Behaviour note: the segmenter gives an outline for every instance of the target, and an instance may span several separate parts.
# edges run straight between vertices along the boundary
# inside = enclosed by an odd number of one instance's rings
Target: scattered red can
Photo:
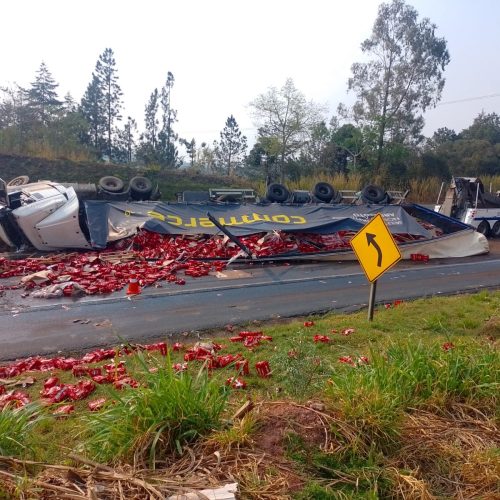
[[[270,366],[268,361],[260,361],[255,364],[255,366],[256,370],[259,376],[263,378],[267,378],[270,376],[271,372]]]
[[[55,410],[53,411],[53,415],[59,416],[63,415],[67,415],[73,413],[75,408],[74,409],[74,405],[70,404],[66,404],[59,407]]]
[[[324,335],[315,335],[313,339],[315,343],[322,342],[322,343],[326,343],[330,342],[330,338],[328,336]]]
[[[91,401],[87,405],[90,411],[97,411],[101,409],[104,405],[106,403],[106,399],[104,398],[98,398],[98,399]]]
[[[245,381],[239,378],[235,377],[231,377],[227,379],[226,384],[230,386],[235,389],[245,389],[247,385]]]
[[[246,359],[240,359],[235,362],[235,367],[238,373],[239,373],[243,375],[249,375],[249,361]]]

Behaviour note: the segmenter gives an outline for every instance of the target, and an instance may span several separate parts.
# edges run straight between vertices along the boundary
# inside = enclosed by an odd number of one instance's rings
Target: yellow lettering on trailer
[[[162,214],[155,211],[149,211],[148,210],[147,215],[151,217],[162,221],[165,222],[165,216]]]
[[[197,227],[197,219],[195,217],[191,217],[189,223],[186,222],[184,225],[186,227]]]
[[[290,218],[286,215],[274,215],[276,216],[272,216],[273,223],[274,222],[286,224],[290,223]]]
[[[207,218],[203,217],[199,219],[199,223],[201,227],[205,227],[207,228],[212,227],[215,225]]]
[[[166,221],[170,224],[177,226],[182,226],[183,224],[182,218],[178,216],[172,215],[167,215],[167,218],[171,220]]]

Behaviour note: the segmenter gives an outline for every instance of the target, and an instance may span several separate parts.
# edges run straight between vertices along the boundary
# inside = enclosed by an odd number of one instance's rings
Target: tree
[[[446,127],[441,127],[435,131],[432,137],[427,139],[426,144],[427,149],[431,149],[431,150],[435,149],[441,145],[450,142],[457,140],[459,137],[454,130]]]
[[[185,139],[180,139],[180,143],[185,147],[186,151],[187,154],[190,160],[190,167],[193,168],[196,161],[196,152],[197,154],[196,146],[196,142],[194,138],[193,138],[189,141]]]
[[[367,62],[352,64],[352,75],[348,83],[349,90],[355,92],[357,99],[353,107],[353,115],[356,122],[374,127],[377,134],[377,156],[376,165],[379,170],[384,159],[384,147],[387,141],[405,143],[420,142],[423,123],[422,113],[429,107],[434,106],[439,101],[445,81],[442,73],[450,60],[445,39],[435,36],[436,27],[427,17],[418,22],[418,12],[402,0],[394,0],[380,6],[371,36],[362,43],[361,48],[362,52],[372,58]]]
[[[162,163],[169,168],[176,168],[178,165],[178,151],[175,145],[175,142],[178,138],[173,129],[173,125],[177,120],[177,112],[171,106],[171,95],[175,80],[173,74],[169,71],[167,74],[167,79],[165,84],[161,91],[162,124],[162,128],[159,134],[160,147],[161,151]]]
[[[146,162],[145,163],[159,162],[160,158],[158,138],[159,132],[159,121],[158,117],[159,107],[159,94],[158,89],[155,88],[151,94],[148,102],[145,108],[145,116],[144,120],[145,126],[145,130],[143,134],[141,134],[141,144],[137,155]]]
[[[216,170],[215,165],[215,155],[213,149],[203,141],[200,148],[197,153],[197,159],[196,164],[199,169],[207,173],[215,173]]]
[[[58,86],[44,62],[42,62],[36,73],[35,81],[31,83],[31,88],[27,91],[29,102],[35,111],[38,119],[44,126],[48,125],[49,121],[57,115],[61,108],[61,101],[59,101],[56,90]]]
[[[76,102],[70,93],[68,92],[64,97],[63,109],[65,114],[70,113],[77,112],[78,110],[78,106]]]
[[[500,143],[500,116],[495,113],[486,114],[482,111],[474,120],[472,125],[465,129],[460,134],[460,138],[472,140],[486,140],[492,144],[496,144]]]
[[[220,142],[216,144],[215,151],[217,159],[223,167],[225,173],[229,176],[233,175],[237,167],[241,166],[247,147],[247,138],[241,132],[233,115],[231,115],[226,121],[224,129],[220,133]]]
[[[284,86],[279,90],[274,87],[269,88],[268,92],[260,95],[250,103],[253,116],[259,128],[259,138],[267,138],[272,139],[272,149],[267,150],[268,154],[279,157],[279,173],[281,181],[284,182],[286,171],[286,161],[291,160],[304,146],[309,137],[312,127],[323,119],[324,108],[312,101],[308,102],[302,93],[296,89],[292,79],[287,79]]]
[[[356,172],[359,168],[360,161],[365,155],[367,147],[367,139],[363,133],[363,129],[350,123],[347,123],[337,128],[334,128],[331,139],[332,143],[336,146],[338,152],[337,155],[345,158],[345,165],[343,169],[336,168],[338,172],[346,173],[348,169]]]
[[[120,112],[122,105],[122,92],[118,83],[118,79],[113,50],[110,48],[106,48],[97,61],[95,69],[95,73],[102,93],[103,107],[102,111],[104,119],[106,134],[104,151],[110,160],[112,158],[114,127],[114,122],[122,119]]]
[[[36,117],[33,109],[29,104],[26,90],[16,84],[12,87],[0,87],[3,97],[0,103],[0,131],[2,131],[0,138],[0,146],[4,151],[8,151],[20,154],[26,153],[26,146],[30,138],[31,131],[36,126]]]
[[[137,130],[137,124],[135,120],[129,116],[124,126],[124,128],[117,131],[117,136],[114,147],[113,156],[117,161],[125,163],[131,163],[134,157],[135,141],[134,135]]]
[[[492,144],[488,141],[483,139],[458,139],[442,144],[436,149],[435,154],[446,163],[450,173],[455,176],[460,175],[475,177],[483,175],[500,175],[500,146],[497,144]]]
[[[271,183],[274,178],[278,176],[277,169],[277,164],[276,157],[268,153],[270,145],[268,141],[264,138],[260,138],[250,150],[244,161],[244,168],[241,173],[246,177],[254,181],[259,180],[265,180],[267,184]]]
[[[93,73],[92,76],[92,80],[89,84],[82,98],[80,106],[80,111],[87,122],[89,126],[89,142],[97,152],[101,152],[103,145],[103,139],[106,126],[105,117],[103,113],[104,101],[102,90],[98,76]]]

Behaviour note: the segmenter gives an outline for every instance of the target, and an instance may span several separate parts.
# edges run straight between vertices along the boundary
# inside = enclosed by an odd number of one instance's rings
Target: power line
[[[437,104],[437,106],[466,102],[485,99],[497,97],[500,97],[500,93],[494,93],[496,94],[492,94],[480,96],[466,98],[450,101],[442,102]]]

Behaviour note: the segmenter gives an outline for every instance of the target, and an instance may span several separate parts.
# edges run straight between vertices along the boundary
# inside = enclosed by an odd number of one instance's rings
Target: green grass
[[[144,360],[142,377],[143,385],[137,389],[127,389],[123,391],[108,390],[114,403],[110,404],[101,412],[89,414],[82,419],[85,451],[96,461],[108,462],[138,459],[142,461],[146,459],[154,466],[155,461],[164,458],[166,454],[177,451],[182,453],[182,446],[207,434],[221,425],[221,415],[225,408],[227,397],[227,392],[217,377],[209,378],[206,370],[202,368],[196,375],[185,373],[176,374],[171,367],[170,360],[168,356],[164,364],[156,366],[157,371],[150,373]]]
[[[20,409],[15,409],[8,405],[3,408],[0,412],[0,455],[9,456],[20,456],[28,458],[34,453],[34,448],[36,435],[32,431],[34,426],[40,423],[42,416],[40,406],[32,403]]]
[[[409,416],[425,411],[440,418],[452,418],[454,405],[459,404],[486,417],[490,425],[499,421],[500,355],[498,348],[500,333],[500,292],[483,292],[474,295],[432,298],[403,303],[395,308],[377,307],[373,322],[366,321],[366,311],[352,314],[327,314],[282,322],[242,325],[232,333],[220,330],[209,335],[224,347],[218,354],[240,354],[249,360],[250,375],[243,377],[247,383],[246,391],[230,390],[225,385],[226,378],[237,375],[234,365],[208,372],[201,362],[190,362],[187,373],[177,374],[171,370],[172,363],[181,362],[184,352],[170,352],[165,359],[157,353],[145,352],[125,357],[127,372],[140,382],[140,388],[117,391],[105,385],[98,387],[91,399],[105,396],[109,403],[101,412],[91,413],[86,408],[87,401],[76,402],[76,412],[65,419],[57,419],[48,414],[41,420],[9,414],[14,420],[3,424],[9,431],[9,439],[0,439],[0,446],[8,442],[13,455],[64,464],[69,451],[74,450],[102,463],[148,463],[152,466],[159,461],[177,456],[184,446],[205,443],[223,453],[234,453],[260,443],[254,439],[260,428],[259,413],[251,413],[241,421],[230,421],[231,414],[248,398],[256,401],[287,400],[306,405],[308,400],[322,401],[328,414],[333,416],[329,424],[329,431],[335,444],[335,453],[306,442],[296,427],[285,436],[285,457],[310,480],[295,498],[385,498],[393,496],[403,488],[408,497],[428,491],[448,498],[451,492],[418,476],[417,472],[394,466],[401,450],[408,442],[404,432]],[[433,450],[428,460],[441,475],[466,474],[468,478],[492,469],[499,456],[493,445],[472,452],[453,443]],[[267,476],[251,469],[242,472],[242,487],[250,497],[279,477],[279,470]],[[261,330],[273,339],[251,350],[227,339],[240,330]],[[255,372],[255,362],[268,359],[272,370],[271,378],[261,378]],[[27,390],[33,400],[37,397],[44,376],[36,375],[41,379]],[[313,335],[328,335],[329,343],[314,343]],[[70,372],[56,374],[65,382],[75,382]],[[453,456],[470,457],[460,461],[460,468],[451,462]],[[340,363],[339,357],[352,357],[355,365]],[[346,336],[341,333],[346,327],[355,331]],[[368,358],[369,364],[356,362],[363,356]],[[454,348],[443,350],[444,343],[452,343]],[[313,326],[305,326],[305,320],[314,322]],[[455,483],[463,476],[453,476]],[[422,457],[431,451],[421,450]]]

